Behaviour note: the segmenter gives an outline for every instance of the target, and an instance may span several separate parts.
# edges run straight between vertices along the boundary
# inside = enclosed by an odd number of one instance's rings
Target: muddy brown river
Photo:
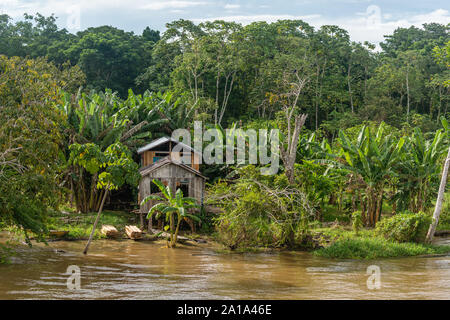
[[[30,251],[19,253],[14,257],[9,265],[0,265],[0,299],[450,299],[450,256],[401,258],[370,261],[344,260],[332,260],[318,257],[306,252],[281,252],[266,254],[257,253],[247,254],[219,254],[207,248],[191,247],[168,249],[159,244],[150,242],[118,241],[93,241],[89,255],[81,254],[85,241],[51,242],[48,247],[37,245]],[[80,290],[67,288],[68,266],[78,266],[80,271]],[[369,289],[367,283],[368,277],[367,268],[372,265],[378,266],[380,271],[380,289]],[[438,242],[450,244],[450,237]]]

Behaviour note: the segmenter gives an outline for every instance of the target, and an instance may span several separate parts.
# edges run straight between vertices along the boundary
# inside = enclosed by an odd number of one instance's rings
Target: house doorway
[[[177,182],[177,190],[180,189],[181,189],[182,192],[184,197],[188,197],[189,195],[189,181],[185,180],[181,180],[183,181]]]

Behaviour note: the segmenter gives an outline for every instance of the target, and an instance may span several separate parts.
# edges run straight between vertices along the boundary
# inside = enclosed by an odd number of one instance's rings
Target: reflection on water
[[[305,252],[285,252],[269,254],[217,254],[207,249],[192,247],[187,248],[167,249],[156,243],[108,240],[94,242],[89,255],[85,256],[81,254],[85,242],[52,242],[46,249],[43,245],[35,246],[31,253],[20,253],[13,259],[12,264],[0,266],[0,299],[450,299],[450,257],[432,257],[402,258],[374,261],[332,260],[317,257]],[[78,265],[81,270],[81,291],[70,291],[66,285],[67,276],[66,271],[69,265]],[[367,279],[366,270],[369,265],[378,265],[381,269],[381,290],[368,290],[366,283]]]

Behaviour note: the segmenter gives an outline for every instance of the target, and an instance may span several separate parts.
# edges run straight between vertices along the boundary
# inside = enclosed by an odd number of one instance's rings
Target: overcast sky
[[[316,27],[326,24],[335,24],[349,31],[352,40],[359,41],[369,40],[375,44],[383,40],[383,35],[392,33],[399,26],[406,27],[413,25],[420,26],[424,23],[435,22],[445,24],[450,23],[450,1],[440,0],[333,0],[281,0],[276,1],[258,0],[130,0],[123,1],[113,0],[0,0],[0,13],[5,13],[16,19],[20,19],[24,13],[41,13],[45,15],[55,14],[58,18],[58,24],[72,32],[84,29],[91,26],[110,25],[140,34],[146,26],[159,30],[164,31],[166,23],[180,18],[192,20],[196,22],[219,19],[239,22],[244,24],[262,20],[270,22],[280,19],[301,19]]]

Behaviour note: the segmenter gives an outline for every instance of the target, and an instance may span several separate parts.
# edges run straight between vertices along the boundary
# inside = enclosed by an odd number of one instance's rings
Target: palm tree
[[[170,233],[170,240],[167,245],[173,249],[176,245],[179,229],[181,222],[184,218],[190,218],[199,222],[202,221],[196,216],[188,213],[188,209],[200,207],[196,203],[196,199],[188,197],[184,197],[181,189],[177,189],[175,196],[169,186],[166,186],[158,180],[154,179],[153,182],[160,190],[164,198],[157,195],[149,195],[142,201],[141,206],[151,200],[162,201],[152,206],[148,212],[147,219],[150,219],[156,211],[156,218],[158,219],[162,213],[169,223]],[[175,223],[175,214],[176,216],[176,226]]]

